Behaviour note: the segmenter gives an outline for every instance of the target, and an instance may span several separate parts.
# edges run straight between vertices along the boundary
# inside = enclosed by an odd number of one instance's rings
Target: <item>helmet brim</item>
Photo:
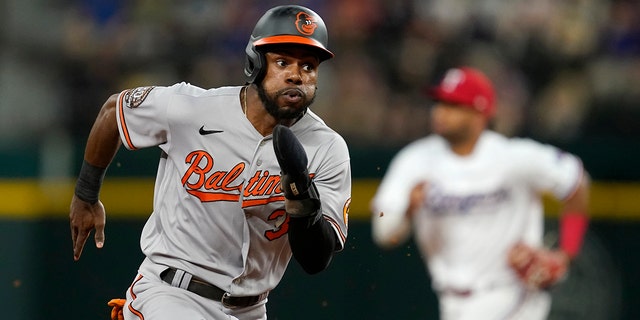
[[[295,44],[309,46],[315,49],[319,52],[319,57],[321,61],[333,58],[334,54],[330,51],[325,48],[320,42],[314,39],[300,36],[288,35],[278,35],[276,36],[267,37],[259,39],[253,42],[253,44],[256,48],[262,46],[267,45],[290,44]]]

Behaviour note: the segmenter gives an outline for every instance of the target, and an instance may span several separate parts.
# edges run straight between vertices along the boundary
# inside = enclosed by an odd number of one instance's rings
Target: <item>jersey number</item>
[[[270,230],[265,231],[265,237],[272,241],[281,237],[288,232],[289,222],[289,217],[284,209],[278,209],[271,213],[268,218],[269,221],[276,221],[275,228]]]

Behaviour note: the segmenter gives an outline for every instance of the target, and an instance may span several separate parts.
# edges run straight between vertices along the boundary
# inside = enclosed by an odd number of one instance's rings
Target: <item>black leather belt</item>
[[[254,296],[244,296],[240,297],[232,296],[227,292],[217,287],[193,276],[186,289],[187,290],[201,296],[212,300],[219,301],[226,307],[231,309],[234,308],[240,308],[252,306],[267,298],[269,292]],[[160,274],[161,279],[171,285],[177,270],[173,268],[169,268]]]

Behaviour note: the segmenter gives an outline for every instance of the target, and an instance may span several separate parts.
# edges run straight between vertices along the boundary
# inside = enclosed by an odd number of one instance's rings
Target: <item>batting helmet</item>
[[[247,78],[247,83],[259,82],[264,75],[265,69],[265,63],[264,50],[265,46],[283,44],[292,44],[308,46],[312,48],[316,51],[321,62],[334,56],[332,52],[327,49],[328,37],[328,33],[326,27],[322,18],[313,11],[305,7],[296,5],[284,5],[275,7],[267,11],[259,20],[256,24],[246,48],[246,59],[244,71]]]

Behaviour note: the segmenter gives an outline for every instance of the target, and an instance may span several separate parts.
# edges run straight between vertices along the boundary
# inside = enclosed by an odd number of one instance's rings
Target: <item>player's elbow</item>
[[[115,110],[116,107],[119,94],[113,94],[108,97],[108,98],[104,103],[102,107],[102,110]]]
[[[330,264],[331,260],[331,257],[328,257],[328,258],[322,261],[300,261],[299,259],[299,263],[304,271],[308,274],[311,275],[317,274],[327,269]]]
[[[590,186],[591,182],[588,173],[584,172],[579,182],[571,194],[562,200],[564,208],[564,211],[579,212],[587,214],[590,198]]]
[[[298,263],[306,273],[311,275],[319,273],[327,269],[331,262],[333,255],[333,250],[327,248],[321,249],[314,247],[307,247],[302,250],[296,246],[294,246],[293,250],[293,255]]]
[[[118,94],[113,94],[105,101],[100,110],[98,115],[98,119],[103,121],[107,121],[113,119],[115,121],[117,104]]]

